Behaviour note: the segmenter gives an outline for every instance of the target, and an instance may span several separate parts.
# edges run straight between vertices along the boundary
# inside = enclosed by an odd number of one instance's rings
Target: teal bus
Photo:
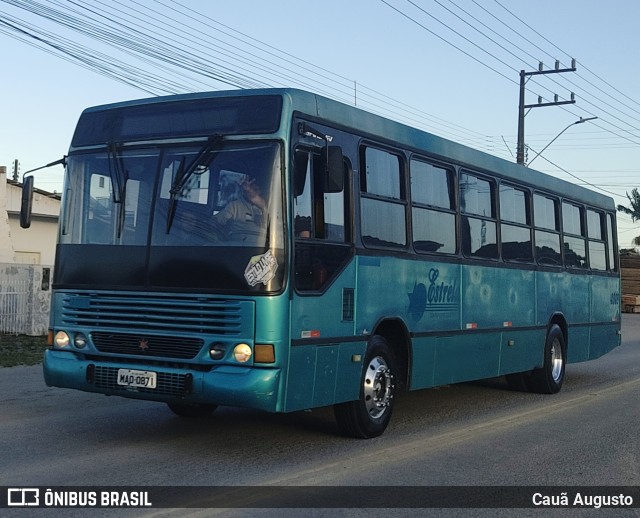
[[[50,345],[43,362],[47,385],[166,403],[179,416],[201,416],[221,405],[284,413],[333,405],[338,426],[348,436],[368,438],[382,434],[389,423],[398,392],[504,376],[512,389],[555,394],[563,385],[566,363],[596,359],[620,344],[620,290],[614,201],[604,195],[313,93],[292,89],[262,89],[165,96],[88,108],[80,116],[67,157],[52,294]]]

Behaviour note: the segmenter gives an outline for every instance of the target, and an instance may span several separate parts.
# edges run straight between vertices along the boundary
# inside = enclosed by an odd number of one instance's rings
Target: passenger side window
[[[615,250],[616,248],[616,244],[614,241],[614,235],[613,231],[614,225],[614,217],[610,214],[606,214],[607,228],[607,234],[608,268],[609,271],[617,271],[616,256]]]
[[[407,243],[406,233],[405,196],[403,185],[403,161],[399,155],[371,147],[363,147],[361,151],[360,179],[361,193],[361,228],[362,240],[366,246],[395,247],[405,247]]]
[[[589,262],[591,269],[604,271],[607,270],[607,258],[603,227],[604,227],[604,214],[600,212],[592,210],[587,210],[587,226],[589,253]]]
[[[461,208],[462,215],[461,226],[461,244],[464,255],[478,258],[493,259],[498,257],[496,229],[496,219],[494,185],[491,181],[466,173],[462,173],[460,178]]]
[[[585,233],[583,218],[583,208],[564,201],[562,207],[563,239],[564,258],[565,266],[579,268],[587,268]]]
[[[507,261],[523,261],[530,262],[533,258],[529,208],[529,193],[523,190],[515,188],[501,183],[500,190],[501,243],[503,258]]]
[[[455,188],[454,174],[451,170],[422,161],[414,159],[410,164],[412,209],[412,220],[413,246],[417,252],[434,252],[448,254],[454,254],[457,248],[456,239]]]
[[[561,238],[560,233],[560,224],[558,206],[558,200],[539,194],[534,194],[533,198],[534,202],[534,224],[535,256],[536,260],[539,264],[555,266],[562,266]]]

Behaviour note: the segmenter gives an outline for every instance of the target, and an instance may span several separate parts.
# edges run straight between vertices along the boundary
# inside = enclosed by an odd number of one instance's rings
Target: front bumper
[[[281,369],[226,365],[214,366],[205,371],[183,367],[175,367],[130,363],[119,363],[111,360],[83,359],[72,352],[47,350],[45,354],[43,366],[45,382],[48,386],[52,386],[138,399],[166,402],[178,402],[194,404],[209,404],[244,407],[276,412],[281,410],[278,400]],[[155,389],[146,388],[124,387],[117,384],[117,371],[122,368],[143,370],[156,372],[158,381]]]

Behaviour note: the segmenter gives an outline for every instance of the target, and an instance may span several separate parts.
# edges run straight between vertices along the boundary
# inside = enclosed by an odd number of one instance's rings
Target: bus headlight
[[[245,363],[251,358],[252,352],[251,347],[244,343],[240,343],[242,344],[237,344],[234,348],[233,353],[235,360],[241,363]]]
[[[55,346],[59,348],[65,348],[69,346],[70,342],[70,338],[68,334],[66,332],[62,331],[58,331],[55,336],[54,341]]]

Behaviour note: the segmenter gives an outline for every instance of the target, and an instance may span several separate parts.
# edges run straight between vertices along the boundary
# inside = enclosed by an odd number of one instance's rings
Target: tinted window
[[[552,230],[559,230],[559,227],[556,208],[557,204],[556,200],[537,194],[534,197],[534,222],[536,227]]]
[[[500,185],[500,217],[502,221],[507,221],[525,225],[529,224],[528,209],[528,195],[525,191],[511,187],[507,185]]]
[[[370,194],[378,195],[397,199],[401,199],[401,175],[400,158],[396,155],[373,148],[366,148],[365,153],[365,165],[362,177],[362,190]]]
[[[606,217],[607,225],[607,244],[609,267],[608,265],[610,271],[615,271],[617,267],[615,261],[615,246],[613,234],[613,225],[614,227],[613,217],[611,214],[607,214],[607,219]]]
[[[562,266],[562,259],[560,241],[560,235],[556,233],[536,230],[535,233],[535,251],[537,261],[541,264],[547,265]]]
[[[563,229],[564,233],[576,235],[584,235],[581,216],[582,212],[581,208],[568,203],[563,203],[562,207]]]
[[[402,160],[398,155],[370,147],[366,147],[361,155],[362,164],[360,177],[361,187],[361,232],[363,241],[367,246],[402,247],[407,245],[404,193],[402,182]]]
[[[588,238],[598,240],[603,240],[602,227],[602,214],[598,212],[591,210],[587,210],[587,218]]]
[[[492,184],[488,181],[468,174],[462,174],[460,186],[461,198],[461,208],[464,213],[488,217],[494,217],[495,213],[494,209],[493,200]]]
[[[411,183],[413,235],[413,244],[416,251],[428,253],[432,252],[452,254],[456,252],[456,224],[454,187],[455,183],[453,171],[419,160],[412,160],[410,172],[411,176]]]
[[[413,226],[413,245],[417,252],[434,252],[452,254],[456,252],[456,238],[455,215],[456,214],[414,207],[412,210]]]
[[[453,182],[453,176],[452,172],[444,168],[420,161],[416,160],[411,160],[411,196],[413,204],[414,203],[447,209],[454,209]]]
[[[470,257],[485,258],[497,258],[498,256],[496,233],[496,223],[476,218],[464,216],[462,219],[462,245],[464,254]]]
[[[460,180],[461,211],[466,214],[476,215],[481,217],[463,216],[461,220],[461,244],[463,253],[470,257],[492,259],[498,257],[497,237],[495,217],[494,191],[492,183],[488,181],[469,174],[463,173]]]
[[[528,227],[515,226],[515,225],[502,224],[501,229],[502,255],[505,260],[512,261],[531,261],[533,258],[532,254],[531,231]]]

